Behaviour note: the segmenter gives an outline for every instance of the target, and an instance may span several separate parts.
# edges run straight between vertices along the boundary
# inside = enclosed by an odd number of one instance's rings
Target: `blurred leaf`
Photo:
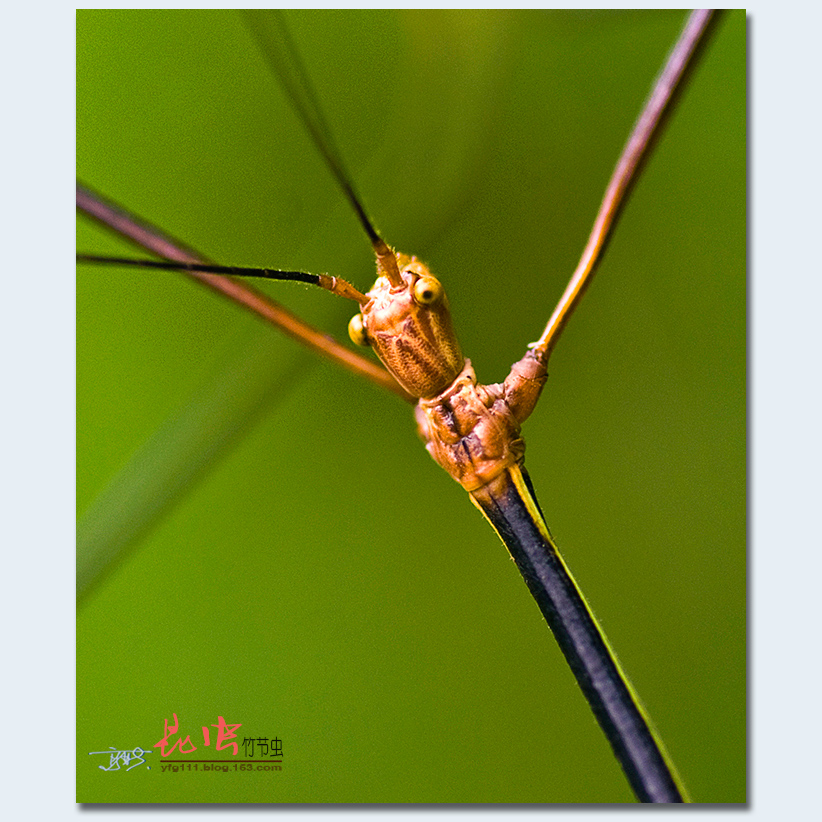
[[[77,542],[77,592],[80,597],[86,594],[104,573],[156,525],[203,474],[208,471],[266,410],[289,391],[293,384],[313,363],[308,356],[296,359],[285,374],[280,366],[272,367],[272,335],[261,327],[253,340],[234,349],[177,413],[168,418],[119,471],[80,519]]]

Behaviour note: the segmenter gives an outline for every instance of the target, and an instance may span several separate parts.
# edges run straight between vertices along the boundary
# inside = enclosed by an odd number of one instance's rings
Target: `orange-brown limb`
[[[691,58],[711,19],[712,10],[696,10],[691,13],[650,94],[620,157],[610,180],[591,233],[579,263],[547,324],[542,336],[531,348],[544,354],[547,361],[561,333],[592,279],[608,238],[640,163],[647,153],[654,136],[658,131],[663,116],[686,70],[693,62]]]

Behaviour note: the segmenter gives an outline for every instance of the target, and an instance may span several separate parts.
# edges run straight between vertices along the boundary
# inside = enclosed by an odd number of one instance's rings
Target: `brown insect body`
[[[516,363],[503,383],[484,385],[478,383],[469,359],[456,381],[434,399],[421,399],[415,409],[418,429],[429,453],[445,470],[470,493],[486,485],[512,466],[523,461],[525,445],[520,435],[520,424],[528,417],[535,406],[547,377],[546,367],[539,358],[528,352],[523,359]]]
[[[520,426],[534,408],[547,377],[545,358],[531,351],[515,365],[505,382],[486,386],[478,383],[470,361],[464,358],[455,335],[445,292],[426,266],[415,258],[400,254],[396,256],[402,283],[394,286],[387,274],[381,274],[367,295],[368,299],[354,323],[365,341],[372,346],[387,369],[410,394],[420,398],[416,411],[419,432],[431,457],[469,492],[477,490],[523,459],[524,443],[520,435]]]

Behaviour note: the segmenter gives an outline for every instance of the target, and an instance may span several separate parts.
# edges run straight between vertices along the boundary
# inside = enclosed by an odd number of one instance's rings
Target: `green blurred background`
[[[175,275],[86,268],[78,269],[78,507],[83,519],[81,545],[137,544],[80,603],[77,636],[77,799],[82,802],[631,802],[631,792],[548,630],[501,544],[459,487],[434,465],[417,439],[409,406],[311,355],[243,312]],[[746,332],[745,15],[723,17],[617,228],[596,281],[555,352],[541,405],[526,425],[527,463],[550,526],[697,802],[743,802],[746,797],[745,336]],[[483,382],[498,382],[540,332],[579,257],[613,164],[685,16],[679,12],[322,12],[289,13],[290,28],[366,206],[390,243],[427,261],[446,284],[462,345]],[[236,12],[79,11],[78,16],[78,173],[80,178],[223,263],[329,271],[367,288],[374,278],[370,247]],[[87,751],[154,745],[174,712],[203,755],[201,728],[222,715],[245,735],[283,739],[282,773],[170,774],[155,768],[103,773]],[[352,305],[301,287],[270,285],[266,290],[340,339]],[[81,219],[77,249],[101,254],[132,250]]]

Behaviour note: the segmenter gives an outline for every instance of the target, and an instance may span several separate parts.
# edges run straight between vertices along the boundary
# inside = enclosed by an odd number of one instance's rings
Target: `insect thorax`
[[[520,435],[520,425],[532,411],[547,378],[545,365],[530,352],[513,366],[511,373],[504,383],[489,385],[478,384],[470,361],[466,360],[463,370],[449,387],[434,399],[421,399],[415,408],[419,432],[431,456],[470,493],[490,482],[511,466],[523,461],[525,445]]]

